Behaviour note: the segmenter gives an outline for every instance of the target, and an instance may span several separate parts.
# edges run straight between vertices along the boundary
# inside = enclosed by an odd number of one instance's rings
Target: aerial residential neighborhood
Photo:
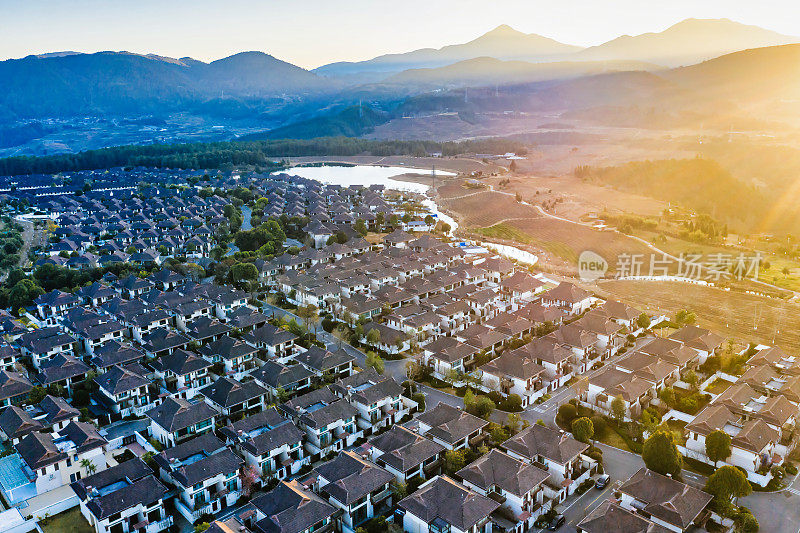
[[[698,527],[729,529],[736,525],[703,480],[728,464],[748,484],[770,491],[794,472],[795,424],[800,408],[800,371],[794,357],[773,346],[744,344],[696,326],[693,318],[656,315],[597,295],[575,283],[473,244],[454,241],[416,194],[371,187],[337,186],[284,174],[215,174],[187,188],[188,174],[171,175],[171,186],[132,186],[113,196],[15,192],[47,217],[48,244],[38,250],[34,273],[48,272],[50,290],[33,296],[29,305],[3,313],[0,431],[6,451],[0,459],[0,490],[9,510],[30,524],[75,509],[97,533],[223,530],[300,533],[329,529],[338,532],[526,532],[570,522],[579,531],[690,531]],[[428,219],[430,227],[419,233],[408,221]],[[569,514],[575,503],[589,504],[581,515]],[[266,259],[256,250],[263,245],[276,252]],[[164,171],[141,168],[132,173],[143,176]],[[86,281],[58,283],[59,277]],[[77,268],[66,263],[84,257]]]

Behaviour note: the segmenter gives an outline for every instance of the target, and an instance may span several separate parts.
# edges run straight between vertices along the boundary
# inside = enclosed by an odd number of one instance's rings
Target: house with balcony
[[[151,469],[138,457],[86,477],[70,484],[79,500],[80,512],[93,528],[96,533],[159,533],[168,529],[173,525],[173,517],[168,514],[164,506],[164,500],[167,495],[167,489],[153,474]]]
[[[218,412],[205,402],[194,402],[178,397],[167,397],[161,404],[147,411],[145,415],[151,422],[149,430],[152,437],[166,447],[171,447],[208,432],[214,432],[214,420]]]
[[[589,309],[598,299],[594,297],[587,291],[570,282],[561,282],[558,286],[543,293],[541,297],[541,304],[546,307],[557,307],[562,309],[572,315],[578,315]]]
[[[66,399],[55,396],[48,395],[43,398],[41,402],[35,406],[32,416],[46,427],[52,428],[52,431],[57,432],[61,431],[71,422],[78,422],[80,415],[80,411],[68,403]]]
[[[324,499],[307,488],[297,480],[291,481],[281,481],[277,487],[267,493],[256,496],[237,514],[243,518],[244,524],[254,532],[263,533],[332,533],[334,529],[334,519],[339,510]]]
[[[503,396],[507,397],[511,394],[517,394],[521,399],[523,408],[533,404],[536,400],[544,395],[548,391],[545,375],[545,368],[533,360],[525,350],[519,349],[504,353],[479,368],[483,385],[490,389],[499,391]]]
[[[537,518],[547,512],[551,506],[551,502],[545,495],[544,484],[551,474],[530,464],[514,458],[496,448],[462,469],[455,474],[462,480],[464,486],[499,503],[500,507],[495,512],[509,524],[513,524],[513,531],[523,531],[532,528]]]
[[[147,377],[147,371],[137,363],[130,363],[123,366],[114,366],[106,372],[95,378],[98,388],[97,400],[109,410],[112,419],[119,419],[131,416],[143,416],[145,412],[154,407],[158,403],[157,391],[150,390],[150,381]]]
[[[698,355],[699,364],[703,364],[708,357],[715,354],[722,346],[724,339],[722,336],[703,328],[691,325],[682,328],[669,336],[669,339],[680,342],[685,346],[695,351]]]
[[[488,429],[489,422],[450,405],[443,403],[438,403],[435,407],[429,408],[423,413],[417,416],[414,421],[418,433],[431,439],[440,444],[449,450],[454,450],[470,448],[476,448],[482,443]]]
[[[371,368],[338,381],[329,387],[338,396],[346,400],[357,409],[358,413],[357,425],[363,430],[365,435],[370,435],[382,429],[390,427],[398,422],[410,413],[410,402],[402,397],[403,389],[392,377],[381,375]]]
[[[69,310],[78,306],[81,302],[80,298],[74,295],[56,289],[34,299],[34,304],[36,307],[36,315],[31,317],[40,327],[49,326],[54,326]]]
[[[310,463],[310,457],[306,455],[303,445],[305,434],[292,421],[285,418],[273,407],[272,407],[224,427],[219,430],[229,446],[233,446],[244,459],[247,467],[258,473],[263,487],[272,479],[284,480],[298,473],[301,468]]]
[[[222,363],[224,375],[237,380],[241,380],[261,364],[256,357],[258,349],[242,340],[229,336],[223,336],[217,340],[206,345],[201,348],[200,352],[203,357],[212,363]]]
[[[675,533],[681,533],[692,530],[696,527],[702,527],[710,514],[709,505],[713,499],[712,495],[667,476],[665,476],[643,467],[619,487],[619,491],[622,495],[620,506],[625,509],[644,516],[653,523]]]
[[[559,503],[575,492],[580,484],[589,478],[597,469],[597,462],[583,454],[590,446],[578,441],[565,432],[536,424],[534,424],[516,434],[502,444],[501,449],[510,456],[544,470],[550,474],[546,484],[546,495],[554,500],[553,506]]]
[[[71,336],[67,334],[58,326],[49,326],[42,328],[30,331],[22,335],[18,338],[17,343],[21,350],[22,355],[30,357],[33,365],[36,369],[41,370],[43,364],[50,360],[54,357],[62,354],[75,355],[79,343]]]
[[[79,480],[93,472],[105,470],[107,466],[105,452],[107,442],[92,424],[77,422],[72,422],[57,433],[33,432],[21,439],[14,447],[25,466],[37,496]]]
[[[193,399],[203,387],[211,384],[211,377],[209,371],[212,363],[204,358],[182,349],[178,349],[169,354],[161,357],[150,363],[156,377],[167,390],[171,396],[188,400]]]
[[[355,358],[343,349],[339,349],[333,352],[317,346],[312,346],[307,350],[296,354],[292,359],[305,367],[319,377],[326,375],[330,375],[335,379],[343,379],[353,374],[353,365]]]
[[[241,382],[229,377],[221,377],[198,392],[203,395],[207,403],[225,418],[231,418],[259,411],[266,405],[268,390],[254,381]]]
[[[0,341],[0,369],[10,370],[14,370],[15,366],[19,359],[21,353],[18,348],[4,342]],[[2,334],[2,328],[0,328],[0,334]]]
[[[118,294],[112,288],[100,282],[95,282],[90,285],[82,287],[76,291],[76,295],[83,299],[83,302],[90,307],[99,307],[116,296]]]
[[[142,363],[146,356],[143,352],[129,344],[117,341],[111,341],[96,349],[89,362],[100,372],[106,371],[111,367],[115,365],[123,365],[135,362]]]
[[[404,532],[409,533],[491,533],[493,529],[490,517],[501,505],[494,500],[484,496],[447,476],[437,476],[420,486],[418,490],[399,502],[394,514],[394,522],[402,525]]]
[[[569,381],[575,373],[575,366],[576,356],[572,349],[559,342],[554,336],[537,337],[529,343],[511,353],[519,353],[544,368],[543,378],[547,383],[547,392],[555,391]]]
[[[452,371],[463,373],[467,372],[467,367],[473,360],[475,355],[479,350],[472,346],[461,341],[454,337],[442,337],[424,346],[423,355],[423,363],[427,366],[433,369],[433,375],[440,379],[444,379]]]
[[[216,341],[226,336],[233,331],[233,328],[229,325],[209,316],[202,316],[187,323],[183,332],[194,341],[203,346]]]
[[[761,418],[747,420],[734,413],[724,405],[711,404],[702,411],[684,428],[685,440],[685,455],[708,464],[715,465],[706,455],[705,438],[714,431],[720,430],[731,436],[731,455],[723,463],[743,468],[749,480],[765,487],[773,475],[769,472],[770,466],[783,464],[786,452],[785,447],[780,446],[781,432],[771,427]]]
[[[414,478],[427,479],[438,474],[441,469],[442,458],[446,448],[442,445],[400,425],[396,425],[382,434],[372,438],[366,447],[371,460],[394,475],[399,482],[405,483]]]
[[[273,360],[267,360],[262,366],[251,372],[250,376],[258,383],[269,390],[269,396],[272,401],[279,401],[283,393],[289,398],[306,392],[311,388],[312,380],[316,375],[304,366],[293,361],[288,364],[283,364]]]
[[[240,470],[244,461],[212,433],[206,433],[193,439],[167,449],[154,457],[162,480],[176,487],[177,495],[174,501],[176,510],[190,522],[194,522],[206,514],[214,514],[236,504],[241,494],[242,488]]]
[[[586,516],[576,527],[577,533],[604,533],[612,531],[638,532],[645,533],[667,533],[664,528],[651,522],[641,514],[625,509],[613,500],[609,499],[602,503]]]
[[[159,327],[149,331],[148,333],[142,335],[141,341],[144,350],[150,358],[155,358],[171,354],[178,349],[186,349],[193,340],[183,334],[170,329]]]
[[[624,402],[626,420],[636,420],[644,409],[654,397],[652,383],[613,366],[607,366],[597,374],[588,378],[586,382],[586,386],[579,396],[580,404],[610,416],[612,412],[611,405],[615,398],[620,397]]]
[[[35,377],[37,382],[44,387],[54,386],[62,388],[71,394],[73,389],[73,385],[82,381],[86,378],[87,373],[91,370],[83,361],[69,354],[60,354],[47,361],[42,363],[40,371]]]
[[[12,405],[4,407],[0,412],[0,436],[4,441],[8,441],[12,445],[16,445],[22,438],[35,431],[39,431],[45,428],[43,423],[33,418],[29,412],[21,407]]]
[[[271,324],[267,323],[247,333],[242,337],[244,341],[258,348],[261,358],[265,360],[270,359],[274,359],[280,362],[284,362],[294,354],[295,350],[295,342],[298,338],[296,335],[285,329],[277,327]]]
[[[312,473],[314,491],[343,512],[337,518],[337,529],[343,533],[354,533],[356,528],[375,516],[390,511],[392,504],[392,493],[391,482],[396,478],[393,474],[351,451],[343,451],[334,459],[317,466]]]
[[[305,447],[307,452],[311,455],[312,462],[342,450],[353,445],[357,439],[363,436],[363,431],[357,427],[358,411],[347,401],[338,397],[326,386],[315,391],[304,394],[286,402],[280,408],[284,415],[292,419],[299,428],[306,433]]]

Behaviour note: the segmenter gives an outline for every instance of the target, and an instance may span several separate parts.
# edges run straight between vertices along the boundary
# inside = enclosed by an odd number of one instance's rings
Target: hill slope
[[[576,53],[572,59],[577,60],[607,61],[624,59],[650,62],[672,67],[690,64],[733,52],[747,49],[780,45],[800,42],[800,37],[784,35],[755,26],[742,24],[726,19],[687,19],[657,33],[647,33],[635,36],[624,35],[597,46],[587,48]]]
[[[92,54],[74,54],[43,57],[31,56],[21,59],[0,62],[0,77],[3,81],[3,90],[0,94],[0,107],[19,117],[54,117],[87,114],[106,114],[149,113],[173,109],[180,110],[226,91],[232,96],[275,95],[287,92],[299,93],[324,89],[329,83],[314,74],[260,52],[242,53],[208,64],[188,58],[176,59],[117,52],[103,52]]]
[[[533,63],[522,61],[504,61],[489,57],[481,57],[437,68],[407,70],[386,79],[383,83],[407,85],[498,85],[571,78],[608,72],[633,71],[647,71],[658,70],[662,67],[653,64],[633,61],[609,61],[593,62],[567,61],[543,63]]]

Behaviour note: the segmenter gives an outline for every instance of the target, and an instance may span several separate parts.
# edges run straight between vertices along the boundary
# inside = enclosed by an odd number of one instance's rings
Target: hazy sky
[[[668,1],[616,0],[346,0],[0,0],[0,59],[16,58],[31,54],[69,50],[84,52],[115,50],[212,60],[240,51],[259,50],[309,69],[333,61],[367,59],[379,54],[465,42],[503,23],[527,33],[537,33],[568,43],[582,45],[598,44],[622,34],[635,34],[661,30],[685,18],[727,18],[789,34],[800,34],[800,11],[795,0],[672,0]]]

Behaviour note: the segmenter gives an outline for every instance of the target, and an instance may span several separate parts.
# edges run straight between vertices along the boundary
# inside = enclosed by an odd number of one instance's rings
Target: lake
[[[423,184],[391,179],[392,177],[408,173],[426,174],[430,175],[431,169],[419,169],[407,167],[392,166],[356,165],[354,166],[330,166],[308,167],[293,167],[284,171],[288,174],[316,180],[321,182],[345,186],[354,185],[361,185],[367,187],[374,184],[379,184],[392,189],[425,194],[429,187]],[[451,172],[436,170],[437,176],[456,176]]]

